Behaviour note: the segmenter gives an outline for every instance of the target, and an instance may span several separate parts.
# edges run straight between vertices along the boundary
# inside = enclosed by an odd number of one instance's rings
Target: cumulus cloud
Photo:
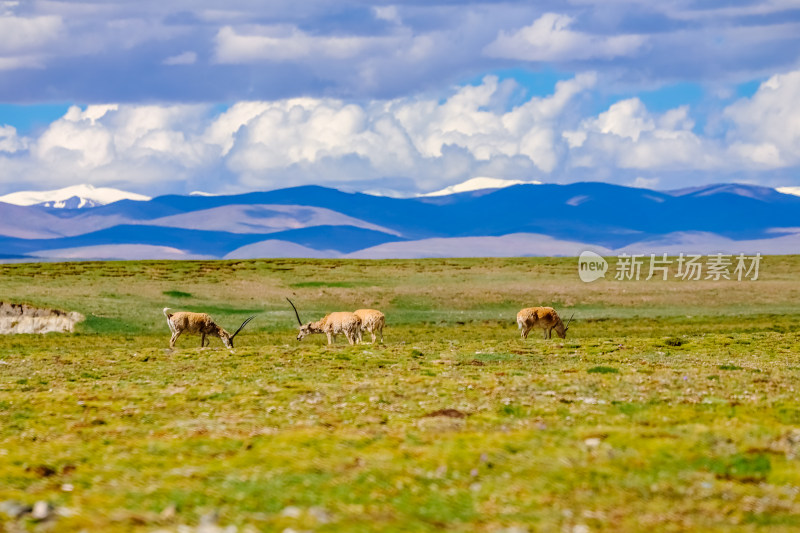
[[[797,105],[800,100],[800,70],[784,74],[772,76],[760,86],[757,92],[750,98],[742,99],[727,108],[723,115],[733,123],[733,127],[728,133],[728,139],[732,153],[759,166],[780,167],[800,164],[800,110]]]
[[[604,59],[633,55],[645,43],[645,37],[640,35],[623,35],[601,36],[574,31],[570,29],[575,19],[567,15],[555,13],[545,13],[530,25],[513,32],[501,30],[497,38],[484,49],[484,53],[490,57],[531,61],[560,61],[583,60],[597,58]]]
[[[0,152],[14,153],[25,148],[27,142],[25,139],[21,139],[17,134],[16,128],[6,125],[0,125]]]
[[[444,98],[421,96],[358,103],[344,99],[311,97],[239,102],[218,113],[210,105],[141,105],[121,104],[74,107],[35,137],[21,137],[9,126],[0,127],[0,187],[8,189],[23,176],[30,185],[48,188],[86,182],[99,186],[113,186],[151,195],[196,190],[221,193],[261,190],[311,183],[372,190],[393,188],[405,193],[434,191],[479,175],[507,179],[554,181],[601,179],[644,186],[661,183],[666,187],[691,185],[695,173],[707,173],[718,181],[720,173],[736,172],[743,167],[775,169],[800,162],[800,135],[794,103],[798,97],[800,71],[772,77],[751,97],[734,102],[722,114],[732,124],[728,137],[713,137],[697,132],[689,105],[655,113],[638,98],[621,99],[600,112],[581,114],[581,97],[595,90],[599,78],[590,72],[557,83],[551,94],[517,101],[515,82],[488,75],[479,84],[456,87]]]
[[[577,129],[563,132],[564,137],[570,145],[573,165],[580,167],[604,166],[614,168],[645,170],[708,170],[714,168],[724,168],[721,148],[714,140],[702,137],[693,132],[694,122],[690,117],[688,107],[682,106],[661,114],[651,113],[637,97],[615,103],[596,117],[584,119]]]
[[[516,166],[526,172],[549,173],[558,165],[560,145],[556,132],[558,119],[571,98],[594,84],[594,76],[589,74],[558,84],[553,95],[545,98],[533,98],[524,104],[505,112],[489,111],[493,100],[506,93],[496,77],[486,77],[480,85],[463,87],[444,101],[421,99],[404,99],[361,106],[330,99],[294,99],[270,103],[246,103],[232,107],[211,126],[208,138],[216,140],[227,155],[229,167],[255,185],[257,177],[287,168],[308,169],[310,174],[324,173],[329,176],[340,169],[339,180],[358,179],[345,174],[354,170],[371,179],[396,175],[413,177],[423,187],[447,185],[446,180],[467,178],[480,166],[506,161],[508,167]],[[517,164],[508,163],[516,158]]]
[[[208,173],[215,172],[220,153],[219,147],[202,142],[201,138],[207,124],[208,106],[138,106],[113,104],[89,106],[84,109],[77,106],[71,107],[64,116],[52,123],[37,138],[21,140],[10,135],[13,156],[5,156],[0,152],[0,183],[18,183],[22,176],[29,185],[45,188],[85,183],[96,185],[120,186],[135,191],[165,192],[176,189],[175,183],[199,183]],[[5,127],[0,133],[0,149],[6,147],[9,143]]]
[[[595,75],[586,74],[558,83],[552,95],[528,99],[524,104],[508,108],[509,82],[490,75],[478,85],[462,86],[442,101],[432,98],[406,98],[357,104],[338,99],[305,98],[239,103],[208,119],[208,106],[116,105],[73,107],[31,142],[26,161],[40,169],[47,169],[48,186],[66,183],[82,173],[99,186],[135,178],[139,191],[165,178],[171,182],[184,179],[186,189],[209,189],[198,182],[217,172],[226,177],[215,186],[232,189],[268,189],[292,184],[366,182],[392,177],[411,178],[422,191],[438,188],[490,171],[517,179],[550,173],[558,166],[565,145],[559,136],[561,118],[572,99],[595,84]],[[132,178],[135,169],[142,169],[142,175]]]

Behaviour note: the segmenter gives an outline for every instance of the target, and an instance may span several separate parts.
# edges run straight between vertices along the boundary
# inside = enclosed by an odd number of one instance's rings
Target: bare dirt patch
[[[75,312],[69,312],[53,309],[39,308],[26,304],[20,304],[5,302],[0,302],[0,334],[37,333],[37,334],[53,332],[70,332],[74,330],[74,325],[84,319],[82,314]]]

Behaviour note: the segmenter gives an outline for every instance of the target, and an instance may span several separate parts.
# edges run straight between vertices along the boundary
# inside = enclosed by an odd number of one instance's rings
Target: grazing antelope
[[[168,325],[172,334],[170,341],[170,348],[174,348],[175,342],[183,332],[201,335],[201,347],[206,346],[206,335],[219,337],[225,346],[230,349],[233,349],[233,339],[255,316],[248,317],[237,330],[232,334],[228,333],[225,329],[215,323],[207,313],[181,312],[170,313],[170,308],[164,308],[163,312],[167,319]]]
[[[543,328],[544,332],[544,338],[549,339],[554,329],[560,338],[565,338],[568,327],[573,317],[571,317],[565,326],[556,312],[552,307],[534,307],[520,310],[517,315],[517,320],[518,328],[522,330],[521,337],[526,339],[531,329],[535,327]]]
[[[304,325],[294,304],[287,298],[294,310],[300,329],[297,338],[298,342],[308,335],[318,333],[325,333],[328,341],[328,345],[333,345],[337,334],[344,334],[351,345],[355,344],[359,339],[359,334],[361,325],[361,321],[359,317],[353,313],[347,312],[336,312],[328,314],[320,320],[316,322],[310,322]]]
[[[359,309],[353,312],[361,320],[361,324],[358,336],[358,342],[361,343],[362,339],[362,333],[365,331],[369,331],[372,337],[372,343],[376,343],[376,331],[380,336],[380,342],[383,343],[383,337],[382,330],[385,325],[385,315],[380,311],[372,309]]]

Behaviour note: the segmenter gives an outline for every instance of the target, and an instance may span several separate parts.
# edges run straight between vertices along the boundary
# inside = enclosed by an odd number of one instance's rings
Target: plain
[[[97,531],[187,531],[201,523],[254,531],[629,531],[744,530],[795,531],[800,524],[800,404],[798,397],[800,337],[800,256],[764,257],[758,281],[579,281],[575,258],[457,259],[392,261],[312,260],[0,264],[1,299],[82,312],[87,318],[74,334],[0,335],[0,507],[47,501],[54,510],[46,520],[0,512],[0,525],[8,530]],[[306,323],[332,310],[379,309],[386,314],[385,345],[327,346],[323,335],[296,342],[296,320],[285,298],[292,298]],[[231,352],[215,338],[201,351],[198,337],[182,336],[173,352],[161,308],[208,312],[228,330],[255,313]],[[565,340],[520,339],[514,316],[520,308],[546,304],[576,315]]]

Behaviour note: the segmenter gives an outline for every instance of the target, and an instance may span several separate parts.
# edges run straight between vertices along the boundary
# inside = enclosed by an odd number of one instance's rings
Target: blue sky
[[[149,195],[195,191],[232,193],[314,183],[347,189],[407,194],[435,190],[479,176],[561,183],[588,180],[665,189],[708,183],[735,181],[773,186],[800,186],[800,1],[588,0],[529,2],[430,1],[384,2],[361,0],[287,2],[176,0],[32,2],[0,0],[0,193],[83,184],[116,187]]]

